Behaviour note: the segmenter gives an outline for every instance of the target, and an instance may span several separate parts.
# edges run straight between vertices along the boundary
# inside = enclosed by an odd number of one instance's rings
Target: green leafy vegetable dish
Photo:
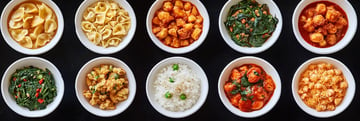
[[[232,39],[237,45],[244,47],[258,47],[262,46],[275,30],[278,22],[278,19],[270,14],[268,6],[265,4],[260,4],[253,0],[243,0],[236,4],[231,7],[225,22],[224,24],[229,32]]]
[[[36,110],[45,109],[47,105],[53,102],[54,98],[57,94],[55,83],[54,79],[51,72],[48,69],[44,70],[34,67],[30,66],[28,67],[24,67],[23,69],[19,69],[13,74],[12,75],[10,81],[9,91],[14,99],[15,99],[17,104],[21,106],[23,106],[29,109],[30,110]]]

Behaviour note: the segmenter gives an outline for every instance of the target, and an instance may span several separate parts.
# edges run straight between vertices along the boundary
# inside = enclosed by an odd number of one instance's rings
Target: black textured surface
[[[52,113],[45,117],[32,119],[22,117],[11,110],[5,103],[1,97],[0,102],[0,121],[30,120],[47,120],[96,121],[100,120],[149,121],[177,120],[190,121],[218,121],[222,120],[231,121],[264,121],[269,120],[280,121],[301,121],[305,120],[332,121],[342,121],[359,120],[357,116],[360,111],[359,97],[356,93],[354,99],[348,108],[340,114],[334,117],[322,119],[315,118],[305,113],[298,107],[293,98],[291,91],[291,83],[293,75],[298,67],[307,60],[314,57],[323,56],[311,53],[303,48],[297,41],[292,31],[292,24],[291,20],[293,12],[297,4],[301,0],[274,0],[280,9],[283,17],[283,26],[281,35],[275,44],[268,50],[259,54],[251,55],[265,59],[273,65],[277,70],[281,78],[282,86],[281,96],[276,106],[269,112],[263,116],[252,119],[241,118],[233,114],[227,110],[220,100],[217,89],[218,78],[223,68],[231,61],[239,57],[247,56],[231,49],[224,41],[219,33],[218,24],[219,13],[226,0],[201,0],[207,9],[210,17],[210,30],[204,43],[198,48],[190,53],[179,55],[175,55],[164,52],[154,45],[147,34],[145,24],[147,12],[154,0],[127,0],[132,6],[136,14],[137,20],[137,27],[135,35],[131,43],[124,49],[116,54],[106,55],[102,55],[96,54],[90,51],[81,44],[75,33],[74,20],[75,13],[82,0],[53,0],[62,10],[65,22],[65,29],[61,40],[53,49],[46,53],[38,56],[47,59],[57,66],[62,74],[65,85],[65,91],[63,100],[57,109]],[[209,91],[207,99],[205,103],[199,111],[188,117],[181,119],[171,119],[164,116],[157,112],[150,104],[146,97],[145,88],[145,84],[147,75],[153,66],[161,60],[173,56],[181,56],[190,58],[199,64],[205,71],[209,80]],[[136,96],[131,106],[121,114],[110,118],[103,118],[95,116],[86,111],[80,104],[76,97],[74,87],[76,74],[79,70],[87,61],[99,56],[108,56],[115,57],[123,61],[129,65],[135,75],[137,84],[137,91]],[[359,79],[360,66],[358,63],[360,60],[357,56],[358,48],[360,44],[359,30],[350,44],[342,50],[334,54],[325,55],[339,60],[349,67],[354,76],[355,80]],[[2,76],[8,66],[18,59],[29,56],[18,53],[7,45],[1,36],[0,39],[0,76]],[[357,13],[359,13],[360,1],[356,0],[350,1]],[[2,10],[10,0],[0,0],[0,9]],[[359,83],[356,82],[356,87],[360,87]]]

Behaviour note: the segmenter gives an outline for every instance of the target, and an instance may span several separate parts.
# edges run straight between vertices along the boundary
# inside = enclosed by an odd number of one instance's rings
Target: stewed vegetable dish
[[[36,110],[45,109],[47,105],[53,102],[54,98],[57,94],[55,83],[54,79],[51,73],[48,69],[44,70],[35,67],[29,66],[31,67],[24,67],[26,68],[16,70],[16,72],[11,76],[9,90],[10,93],[13,97],[18,105],[23,106],[29,109],[30,110]]]
[[[224,88],[227,97],[233,106],[240,109],[242,111],[246,112],[250,112],[262,109],[265,106],[272,96],[276,87],[274,82],[271,76],[266,73],[260,66],[253,64],[245,64],[243,65],[232,69],[231,74],[228,81],[225,83]]]
[[[336,44],[337,43],[344,37],[348,27],[348,21],[345,12],[341,9],[342,8],[334,3],[327,1],[322,1],[320,2],[315,2],[308,5],[301,13],[299,20],[299,29],[302,36],[305,41],[313,46],[323,48],[330,47]]]
[[[243,0],[236,4],[231,7],[225,22],[224,24],[228,30],[231,37],[234,42],[240,46],[247,47],[258,47],[262,46],[275,30],[278,22],[278,19],[270,14],[269,9],[266,4],[260,4],[253,0]]]

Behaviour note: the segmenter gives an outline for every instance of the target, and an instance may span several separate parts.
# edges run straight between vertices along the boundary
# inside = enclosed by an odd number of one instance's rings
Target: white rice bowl
[[[175,112],[178,112],[187,110],[194,106],[197,102],[199,98],[201,93],[200,80],[195,74],[189,66],[185,64],[178,64],[179,69],[177,70],[173,70],[173,65],[169,65],[159,71],[153,84],[155,91],[155,99],[161,106],[167,110]],[[165,95],[168,91],[172,94],[171,98],[166,98]],[[180,97],[181,93],[186,95],[186,99],[182,100]],[[170,78],[172,78],[174,82],[169,82]]]

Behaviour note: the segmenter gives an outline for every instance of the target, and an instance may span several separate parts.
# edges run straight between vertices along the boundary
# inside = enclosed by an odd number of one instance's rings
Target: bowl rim
[[[283,20],[281,12],[279,8],[276,3],[272,0],[268,0],[267,2],[272,4],[275,7],[273,8],[274,10],[276,12],[271,15],[277,15],[278,23],[277,23],[275,31],[273,33],[270,38],[268,38],[262,46],[258,47],[250,47],[252,48],[247,47],[243,47],[238,45],[233,41],[229,35],[229,33],[224,26],[223,22],[225,20],[223,16],[227,16],[228,12],[229,11],[225,11],[226,9],[232,7],[230,6],[235,5],[231,3],[237,3],[244,0],[228,0],[223,6],[220,12],[218,22],[219,30],[222,37],[226,44],[232,48],[234,50],[241,53],[248,54],[254,54],[261,53],[267,50],[275,44],[279,38],[280,37],[283,26]],[[258,3],[259,0],[257,0]]]
[[[356,88],[355,81],[355,80],[351,72],[347,66],[340,61],[336,59],[329,57],[322,56],[320,57],[315,57],[310,59],[306,61],[298,67],[293,77],[292,82],[292,86],[291,84],[293,98],[298,106],[306,113],[314,117],[321,118],[327,118],[335,116],[341,113],[347,109],[350,105],[354,97]],[[299,75],[311,64],[316,63],[318,62],[327,62],[332,64],[333,65],[338,69],[342,68],[345,70],[341,70],[343,74],[343,75],[346,79],[349,86],[348,86],[346,94],[341,103],[334,111],[330,111],[318,112],[314,109],[309,107],[301,100],[299,96],[295,90],[295,87],[297,90],[296,83],[299,81],[295,80],[301,77]],[[349,77],[350,78],[346,78],[345,73],[347,73]],[[341,67],[336,67],[335,64],[337,64]]]
[[[58,7],[56,3],[51,0],[39,0],[40,2],[45,4],[52,9],[55,14],[56,14],[58,27],[56,33],[49,43],[42,47],[34,49],[30,49],[23,47],[16,42],[11,36],[8,29],[8,22],[7,18],[8,18],[12,10],[15,7],[20,4],[26,1],[27,0],[10,0],[8,4],[5,6],[3,11],[1,15],[1,23],[0,21],[1,29],[1,33],[4,39],[8,46],[9,46],[14,50],[20,53],[28,55],[38,55],[43,54],[49,51],[54,48],[61,39],[63,34],[64,28],[64,20],[61,9]],[[6,23],[5,25],[2,23]]]
[[[175,56],[173,57],[165,58],[159,62],[154,66],[153,67],[149,73],[146,79],[146,86],[145,84],[146,95],[148,100],[151,105],[156,111],[164,116],[171,118],[176,118],[178,119],[187,117],[195,113],[199,110],[201,109],[207,98],[209,89],[208,79],[204,70],[194,61],[185,57]],[[166,66],[167,62],[173,63],[174,62],[181,62],[181,61],[190,63],[191,65],[186,64],[190,67],[195,67],[191,69],[194,70],[199,70],[199,74],[198,72],[197,74],[201,82],[200,86],[201,88],[201,95],[200,95],[198,100],[197,101],[191,108],[186,110],[182,112],[175,112],[169,111],[160,106],[156,100],[152,98],[154,94],[150,94],[149,90],[150,90],[153,80],[151,80],[152,77],[156,77],[157,72],[163,68],[163,66]],[[193,69],[196,68],[198,69]],[[205,78],[200,78],[203,77]]]
[[[90,60],[84,64],[78,72],[76,77],[75,79],[75,83],[74,88],[75,86],[75,92],[77,99],[80,103],[83,108],[88,112],[96,116],[101,117],[112,117],[120,114],[128,109],[133,102],[135,98],[137,88],[136,85],[136,79],[131,69],[126,63],[119,59],[112,57],[102,56],[104,57],[97,57]],[[122,103],[125,103],[123,109],[107,110],[103,110],[95,106],[90,106],[92,105],[88,104],[90,102],[83,102],[82,99],[85,98],[83,95],[78,95],[83,91],[79,90],[80,80],[79,81],[80,76],[86,76],[84,75],[80,75],[82,71],[86,71],[85,69],[93,63],[100,63],[95,65],[97,65],[106,64],[104,63],[111,64],[115,65],[117,64],[121,65],[124,70],[126,70],[126,74],[128,78],[129,83],[134,86],[128,86],[130,92],[131,90],[131,93],[129,93],[128,99],[123,102],[119,102],[116,107],[119,108],[118,106]],[[107,60],[111,62],[104,62],[106,63],[100,62],[104,60]],[[107,112],[107,114],[102,114],[104,113],[102,112]],[[102,113],[98,113],[96,112],[101,111]],[[90,67],[91,69],[94,67]],[[84,83],[85,85],[85,81],[83,81]]]
[[[281,96],[282,85],[281,82],[281,78],[279,74],[275,68],[267,61],[261,58],[253,56],[243,56],[245,57],[240,57],[235,59],[228,64],[226,66],[222,71],[219,77],[218,82],[218,93],[221,100],[221,101],[226,108],[235,115],[245,118],[254,118],[262,116],[266,114],[272,110],[275,107],[279,100]],[[222,79],[224,77],[225,71],[231,67],[233,65],[238,65],[249,64],[248,62],[244,63],[243,60],[256,60],[252,63],[260,66],[260,63],[262,63],[267,66],[268,66],[270,71],[271,71],[275,74],[270,76],[273,78],[273,79],[276,86],[274,93],[271,98],[265,106],[261,109],[256,111],[248,112],[244,112],[236,108],[232,105],[230,104],[229,100],[223,90]],[[255,61],[259,61],[259,63],[257,62]],[[269,74],[269,70],[267,73]]]
[[[353,7],[348,1],[348,0],[339,1],[333,0],[316,0],[307,3],[306,0],[301,0],[298,4],[294,10],[292,17],[292,26],[293,32],[297,40],[300,44],[302,47],[311,52],[317,54],[322,54],[322,55],[335,53],[341,50],[347,46],[352,40],[357,30],[357,23],[358,25],[357,19],[357,15]],[[346,13],[349,25],[351,21],[355,25],[349,26],[348,25],[347,31],[345,35],[339,42],[334,45],[330,47],[325,48],[321,48],[310,45],[309,43],[304,40],[300,32],[299,33],[298,23],[298,19],[303,9],[308,5],[315,2],[319,2],[320,1],[327,1],[337,5],[341,7],[344,12]],[[335,2],[343,2],[346,7],[340,5]],[[352,17],[352,19],[348,18]],[[302,9],[301,11],[299,10]]]
[[[61,73],[55,65],[49,61],[43,58],[37,57],[23,57],[25,58],[21,58],[12,63],[6,70],[2,78],[1,87],[1,93],[4,100],[4,101],[9,108],[17,114],[24,117],[33,118],[38,118],[46,116],[50,114],[57,109],[57,108],[60,104],[63,98],[65,87],[63,79]],[[55,80],[56,84],[60,84],[57,87],[57,95],[58,96],[54,97],[54,101],[49,104],[55,105],[53,107],[53,108],[48,107],[44,109],[40,110],[35,110],[42,113],[32,114],[23,113],[25,112],[22,110],[15,110],[14,106],[9,104],[11,100],[10,94],[6,94],[4,90],[9,88],[4,86],[5,80],[5,78],[7,78],[11,72],[9,72],[13,67],[20,63],[28,60],[32,60],[42,62],[47,64],[47,66],[45,65],[48,69],[50,67],[54,69],[56,71],[51,73],[58,75],[59,78]],[[24,110],[28,110],[27,108],[23,108]],[[22,106],[20,106],[16,104],[16,106],[20,107]],[[33,67],[37,67],[39,66],[35,66]]]
[[[136,14],[133,9],[131,5],[126,1],[128,0],[111,0],[117,3],[121,7],[127,11],[131,20],[131,25],[127,35],[122,38],[123,39],[118,46],[105,48],[101,46],[98,46],[91,42],[89,40],[84,33],[81,28],[82,15],[84,11],[88,6],[85,5],[91,5],[99,1],[95,0],[83,0],[83,2],[79,5],[75,14],[74,20],[75,26],[75,32],[80,43],[84,46],[89,50],[95,53],[100,54],[106,55],[107,54],[113,54],[119,52],[127,47],[131,42],[132,41],[136,31],[137,23]],[[125,8],[127,7],[128,9]]]
[[[153,14],[151,14],[156,12],[160,7],[158,8],[154,8],[156,7],[160,4],[167,0],[155,0],[154,2],[149,9],[147,15],[145,23],[146,23],[146,28],[148,35],[152,41],[157,47],[166,52],[173,54],[183,54],[191,52],[196,49],[206,40],[208,33],[210,29],[210,20],[208,12],[206,8],[203,3],[199,0],[181,0],[184,1],[188,1],[192,3],[192,4],[196,6],[200,14],[203,18],[203,25],[202,32],[198,40],[197,40],[193,43],[185,47],[175,48],[164,45],[154,34],[152,31],[152,24]]]

